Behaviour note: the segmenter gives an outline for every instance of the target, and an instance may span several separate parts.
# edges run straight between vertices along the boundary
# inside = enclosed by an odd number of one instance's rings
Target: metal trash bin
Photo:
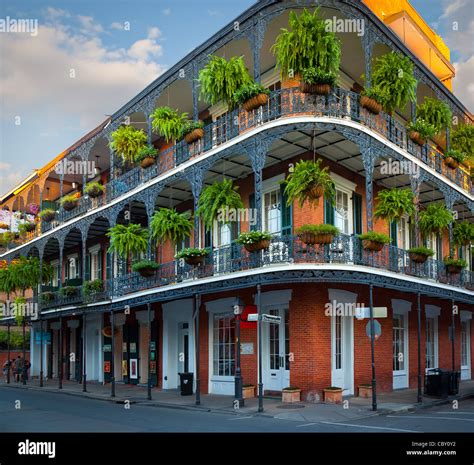
[[[451,381],[451,372],[442,370],[438,368],[434,369],[429,369],[425,375],[425,379],[424,394],[428,396],[441,397],[443,398],[448,397],[450,391]]]
[[[460,375],[461,375],[460,371],[451,371],[450,374],[450,382],[449,395],[457,395],[459,392],[459,387]]]
[[[182,396],[191,395],[193,394],[193,378],[194,374],[189,372],[184,372],[186,373],[179,373],[180,379],[180,388],[181,394]]]

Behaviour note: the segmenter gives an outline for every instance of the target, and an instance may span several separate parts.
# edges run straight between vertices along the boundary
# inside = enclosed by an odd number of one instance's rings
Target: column
[[[198,206],[199,198],[202,190],[203,184],[204,168],[196,166],[193,166],[191,171],[187,178],[192,190],[194,201],[194,247],[199,248],[201,230],[200,232],[200,221],[198,216],[196,213]]]
[[[367,231],[373,230],[373,175],[375,160],[372,149],[368,143],[361,146],[361,153],[362,155],[365,173],[366,193],[366,217]]]
[[[366,29],[365,33],[362,38],[362,44],[364,49],[365,61],[365,88],[371,88],[371,80],[372,60],[373,36],[370,24],[366,23]]]

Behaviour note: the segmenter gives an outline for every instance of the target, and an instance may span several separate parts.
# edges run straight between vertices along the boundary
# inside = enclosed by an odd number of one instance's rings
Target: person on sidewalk
[[[25,360],[24,363],[24,372],[23,370],[24,376],[26,381],[28,381],[29,377],[29,370],[31,366],[31,362],[30,364],[29,360]]]
[[[16,360],[15,359],[14,368],[14,372],[15,380],[16,382],[20,382],[20,379],[23,368],[23,361],[20,355],[19,354]]]
[[[5,377],[5,382],[9,381],[8,380],[8,373],[11,368],[13,361],[11,360],[7,360],[3,365],[3,373]]]

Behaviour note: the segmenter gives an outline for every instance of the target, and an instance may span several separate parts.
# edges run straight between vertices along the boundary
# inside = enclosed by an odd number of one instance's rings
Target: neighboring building
[[[447,273],[442,260],[451,247],[449,234],[429,238],[436,255],[424,265],[413,265],[406,252],[414,242],[417,225],[405,219],[389,228],[386,222],[373,218],[373,199],[383,187],[411,187],[422,206],[441,199],[460,219],[474,221],[474,195],[471,178],[465,166],[452,170],[442,164],[442,147],[430,142],[421,149],[408,139],[404,125],[413,110],[375,117],[360,109],[359,95],[363,82],[361,74],[371,75],[371,59],[393,49],[408,55],[416,65],[418,102],[431,95],[446,102],[460,121],[472,125],[472,116],[449,90],[453,73],[448,50],[407,2],[397,2],[401,10],[391,11],[388,22],[374,2],[320,0],[325,15],[365,20],[365,35],[342,33],[341,77],[338,86],[328,98],[307,96],[279,77],[270,48],[281,28],[287,25],[289,12],[310,2],[268,1],[258,2],[238,18],[239,29],[232,22],[170,69],[106,121],[1,200],[7,216],[27,210],[32,203],[59,210],[56,221],[41,224],[20,243],[13,243],[0,257],[9,261],[20,255],[34,255],[54,265],[54,278],[46,289],[51,300],[41,302],[42,325],[52,338],[43,355],[46,376],[58,377],[60,336],[62,354],[76,354],[61,367],[65,378],[81,380],[84,354],[87,380],[110,381],[112,356],[115,379],[129,384],[146,383],[149,375],[160,389],[176,389],[180,371],[197,372],[195,296],[199,294],[199,376],[203,393],[234,394],[235,324],[232,307],[239,297],[247,306],[256,304],[257,285],[261,286],[262,312],[282,316],[282,325],[266,324],[263,329],[263,379],[265,391],[280,391],[289,384],[302,388],[305,399],[332,385],[343,387],[345,394],[357,394],[357,386],[371,381],[370,341],[366,334],[367,321],[348,316],[325,316],[327,302],[370,304],[370,286],[373,286],[373,306],[388,308],[387,318],[378,318],[382,332],[375,344],[375,360],[379,390],[387,391],[417,385],[417,355],[418,299],[420,295],[422,368],[453,367],[449,327],[455,324],[454,363],[464,379],[472,378],[474,358],[473,336],[474,278],[471,245],[455,251],[469,262],[468,268],[453,276]],[[274,234],[269,249],[257,259],[233,242],[239,231],[248,231],[249,221],[240,221],[237,228],[222,226],[208,233],[197,219],[190,243],[213,250],[203,266],[195,269],[174,260],[176,249],[167,242],[150,252],[161,265],[154,278],[143,278],[127,269],[108,249],[107,228],[127,221],[147,225],[156,207],[174,207],[179,211],[194,211],[202,187],[225,178],[235,181],[245,206],[257,210],[257,226]],[[197,75],[211,53],[228,57],[242,54],[250,73],[271,91],[268,105],[249,113],[240,108],[229,113],[224,106],[209,107],[198,99]],[[286,206],[281,183],[293,163],[316,156],[329,168],[337,189],[335,207],[321,201],[318,208]],[[159,105],[169,105],[206,122],[204,139],[190,146],[183,141],[168,147],[151,131],[149,115]],[[131,125],[147,132],[149,141],[162,150],[157,163],[149,169],[123,167],[108,146],[111,134],[128,118]],[[303,223],[334,223],[343,233],[328,246],[305,247],[294,232]],[[241,331],[243,382],[257,384],[257,329],[248,323]],[[440,59],[428,70],[423,50],[415,53],[411,36],[401,40],[396,18],[398,13],[420,29],[426,47]],[[67,212],[57,204],[64,194],[79,193],[92,178],[105,184],[105,194],[96,200],[82,194],[77,207]],[[391,235],[392,243],[376,254],[364,251],[357,235],[372,228]],[[60,160],[96,162],[92,174],[58,174],[54,168]],[[383,163],[409,161],[421,174],[384,175]],[[32,322],[32,373],[39,374],[40,346],[33,341],[41,323]],[[84,297],[82,284],[98,278],[104,281],[104,292]],[[59,287],[78,286],[76,295],[61,297]],[[111,311],[115,321],[115,342],[112,353],[110,333]],[[148,321],[147,303],[151,305],[152,322]],[[452,316],[453,303],[460,310]]]

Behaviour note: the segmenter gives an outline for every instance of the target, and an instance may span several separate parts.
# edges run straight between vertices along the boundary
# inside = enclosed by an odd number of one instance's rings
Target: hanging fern
[[[108,230],[107,235],[110,239],[110,244],[109,251],[116,252],[121,257],[126,259],[134,255],[146,252],[148,247],[148,241],[149,233],[147,229],[141,227],[141,225],[132,223],[126,226],[121,224],[118,224]]]
[[[210,230],[214,221],[218,218],[220,213],[227,209],[225,208],[237,210],[244,207],[240,195],[238,192],[238,186],[234,186],[232,181],[224,179],[221,183],[216,182],[210,186],[207,186],[203,191],[199,199],[199,204],[197,212],[202,219],[207,229]]]
[[[212,105],[222,101],[226,103],[231,110],[235,105],[234,95],[236,91],[244,85],[251,83],[252,81],[242,57],[233,57],[228,61],[224,58],[212,55],[208,63],[199,73],[199,80],[201,88],[201,95],[205,102]]]
[[[135,158],[137,154],[147,143],[147,135],[142,130],[138,130],[128,125],[124,126],[121,126],[111,134],[112,139],[110,146],[116,153],[120,155],[125,162],[135,163]]]
[[[189,212],[179,213],[174,209],[160,208],[153,216],[150,223],[151,237],[157,242],[163,242],[170,239],[175,245],[191,235],[193,227]]]
[[[271,50],[276,57],[276,64],[279,68],[283,77],[293,76],[302,73],[305,69],[314,67],[322,72],[338,76],[341,53],[341,46],[340,41],[335,34],[327,29],[325,21],[319,16],[319,7],[312,13],[305,9],[299,16],[293,11],[290,12],[288,28],[282,28]]]
[[[474,126],[467,124],[461,124],[456,127],[451,135],[451,144],[452,148],[461,152],[465,154],[470,164],[474,166]]]
[[[453,229],[453,242],[458,245],[467,245],[474,242],[474,224],[467,221],[461,222],[455,222]]]
[[[403,56],[402,54],[392,51],[376,59],[375,65],[372,74],[372,87],[383,89],[387,95],[383,103],[386,111],[392,112],[397,108],[404,109],[408,101],[416,101],[415,91],[417,85],[417,81],[414,76],[413,68],[413,64],[409,57]]]
[[[417,118],[423,119],[435,127],[435,134],[439,134],[443,130],[451,126],[452,112],[447,104],[437,99],[425,97],[423,104],[419,105],[417,108]]]
[[[379,192],[376,199],[378,202],[375,212],[375,216],[381,218],[385,219],[390,222],[399,220],[405,214],[411,217],[415,212],[413,193],[410,189],[403,189],[393,188],[391,189],[386,189]]]
[[[188,113],[180,113],[176,110],[169,107],[160,107],[155,109],[151,115],[152,123],[152,127],[154,131],[165,138],[166,142],[178,140],[182,134],[183,128],[187,122]]]
[[[439,233],[447,229],[449,225],[453,220],[453,213],[447,209],[446,206],[441,203],[432,203],[424,210],[419,213],[419,228],[423,235],[426,237],[433,233]]]

